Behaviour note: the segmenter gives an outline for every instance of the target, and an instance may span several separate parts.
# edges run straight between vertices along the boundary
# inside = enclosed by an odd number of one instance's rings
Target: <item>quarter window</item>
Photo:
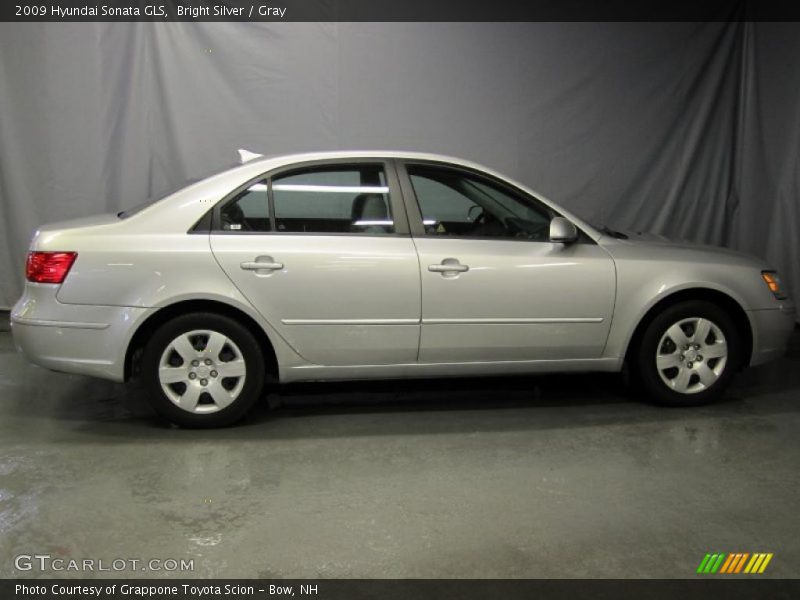
[[[516,191],[493,181],[461,170],[431,165],[408,165],[407,168],[422,216],[426,234],[434,236],[448,236],[506,238],[547,241],[549,233],[549,224],[553,214],[545,207]]]
[[[373,234],[390,234],[395,232],[394,222],[385,172],[381,165],[339,165],[324,167],[316,167],[287,173],[274,178],[272,184],[276,229],[280,232]]]
[[[271,230],[269,214],[267,191],[267,185],[265,181],[258,181],[224,205],[220,212],[221,228],[225,231],[256,231],[265,232]]]

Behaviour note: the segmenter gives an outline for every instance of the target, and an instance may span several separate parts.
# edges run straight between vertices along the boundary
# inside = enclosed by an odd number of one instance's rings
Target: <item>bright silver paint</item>
[[[723,249],[670,243],[656,239],[615,239],[520,184],[468,161],[430,154],[367,151],[318,153],[256,159],[187,187],[125,219],[104,215],[44,226],[35,233],[31,250],[75,250],[79,256],[62,285],[28,283],[12,314],[13,335],[19,348],[35,363],[56,370],[124,381],[129,344],[138,328],[161,309],[191,300],[219,302],[247,315],[263,329],[275,351],[281,381],[573,371],[619,371],[635,328],[651,307],[679,291],[702,289],[724,293],[745,311],[753,339],[749,363],[756,365],[781,355],[795,322],[794,304],[774,297],[759,275],[769,267],[755,258]],[[300,163],[354,159],[434,161],[478,170],[503,179],[561,214],[549,226],[553,241],[518,241],[393,235],[187,234],[204,214],[231,191],[262,174]],[[570,243],[578,229],[593,243]],[[392,202],[410,202],[395,186]]]

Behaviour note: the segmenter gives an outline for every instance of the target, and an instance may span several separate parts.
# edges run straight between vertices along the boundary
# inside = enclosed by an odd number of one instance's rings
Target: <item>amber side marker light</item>
[[[32,251],[28,253],[26,265],[26,277],[29,282],[42,283],[61,284],[70,270],[77,256],[77,252],[54,252]]]
[[[772,271],[762,271],[762,277],[766,284],[775,297],[780,300],[786,299],[786,295],[781,288],[781,282],[776,272]]]

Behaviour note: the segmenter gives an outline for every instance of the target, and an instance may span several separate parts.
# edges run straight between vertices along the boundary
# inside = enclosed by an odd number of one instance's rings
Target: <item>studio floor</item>
[[[627,393],[618,376],[596,375],[405,382],[303,385],[282,390],[279,409],[260,408],[240,427],[196,432],[169,427],[155,419],[138,390],[82,377],[52,373],[31,365],[16,353],[5,322],[0,330],[0,577],[89,576],[93,573],[18,571],[13,558],[21,554],[44,554],[67,559],[193,559],[194,571],[187,573],[124,571],[93,576],[156,577],[261,577],[354,578],[691,577],[706,552],[771,552],[775,555],[763,577],[800,577],[800,336],[795,336],[789,355],[778,362],[742,373],[722,403],[695,409],[664,409],[641,403]]]

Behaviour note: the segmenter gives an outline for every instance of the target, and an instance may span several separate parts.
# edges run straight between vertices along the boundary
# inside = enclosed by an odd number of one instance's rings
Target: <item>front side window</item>
[[[386,176],[382,165],[360,164],[356,165],[335,165],[308,168],[279,175],[272,180],[272,190],[274,205],[275,227],[278,232],[372,234],[390,234],[395,232],[395,228]]]
[[[407,165],[408,172],[422,216],[426,234],[436,236],[484,237],[491,238],[516,238],[540,241],[547,241],[549,234],[549,225],[552,215],[549,210],[520,193],[481,176],[455,169],[433,165]]]

